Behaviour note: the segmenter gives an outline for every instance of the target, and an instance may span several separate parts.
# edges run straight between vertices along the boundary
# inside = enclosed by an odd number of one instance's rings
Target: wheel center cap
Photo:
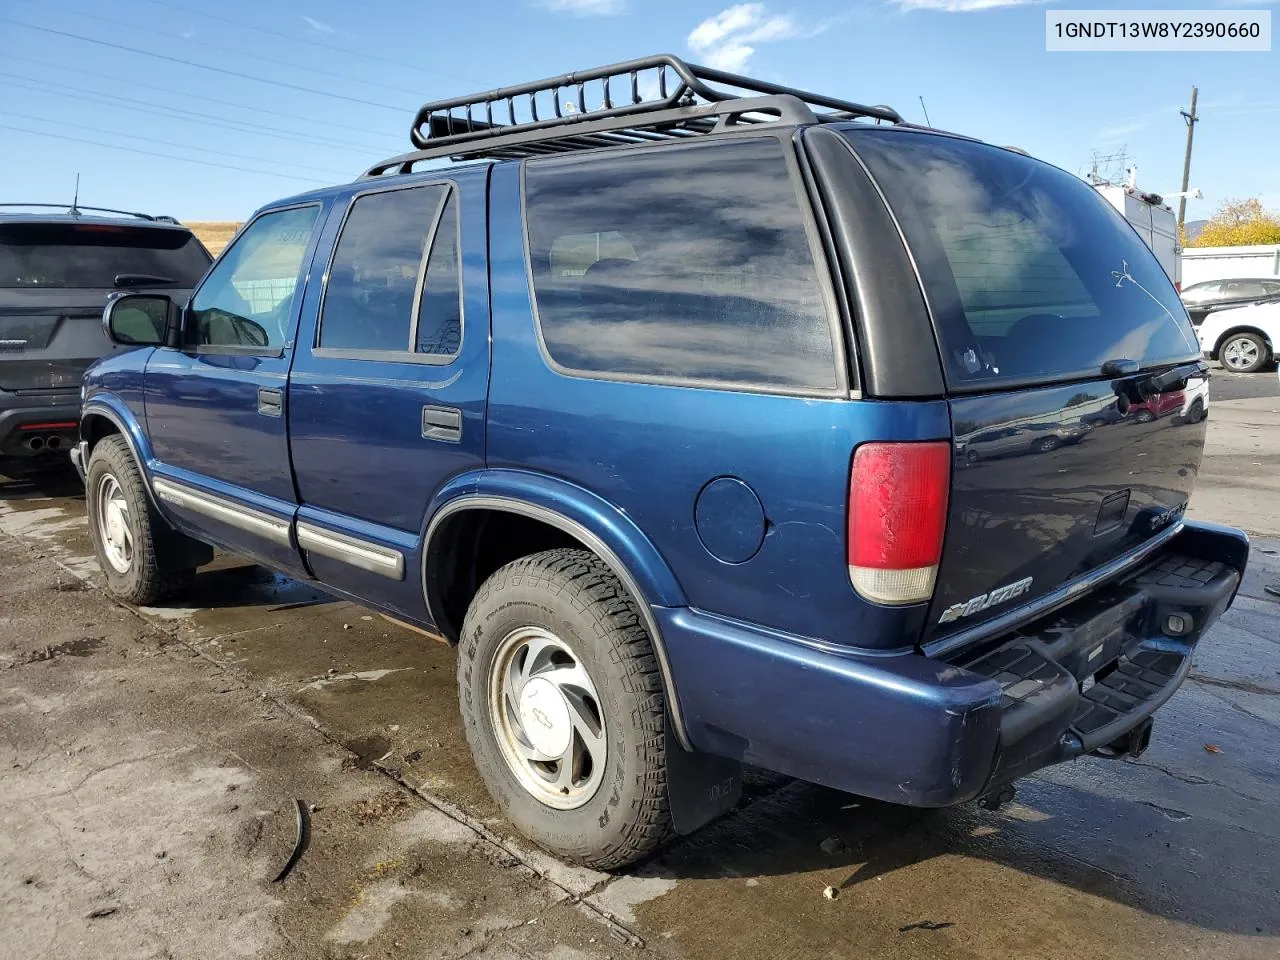
[[[113,503],[108,506],[106,519],[107,533],[109,540],[114,544],[120,544],[123,540],[123,521],[120,508]]]
[[[572,731],[569,709],[564,697],[552,683],[542,678],[534,678],[525,685],[519,697],[519,713],[524,732],[534,747],[545,756],[559,757],[568,749]]]

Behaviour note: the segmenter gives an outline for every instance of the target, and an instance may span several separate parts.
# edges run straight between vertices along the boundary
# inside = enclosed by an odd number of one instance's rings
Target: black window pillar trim
[[[859,359],[863,394],[878,399],[915,399],[945,397],[946,389],[935,333],[918,274],[901,232],[882,196],[849,143],[839,132],[825,127],[807,127],[801,140],[812,170],[850,304],[858,348],[849,352]]]

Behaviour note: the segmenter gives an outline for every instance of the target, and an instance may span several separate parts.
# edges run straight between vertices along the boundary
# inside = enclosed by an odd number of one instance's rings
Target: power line
[[[85,144],[136,154],[213,167],[322,185],[326,182],[315,179],[221,163],[127,147],[91,140],[8,125],[0,125],[1,129],[70,142]]]
[[[457,80],[480,87],[485,86],[485,82],[455,74],[397,61],[376,55],[352,50],[333,44],[325,43],[310,37],[301,37],[259,26],[217,14],[176,3],[166,3],[161,0],[145,0],[154,5],[177,10],[295,42],[302,43],[351,56],[425,73]]]
[[[221,74],[328,98],[399,112],[405,112],[402,108],[372,101],[314,89],[281,81],[186,60],[142,49],[65,31],[31,24],[0,16],[0,23],[7,23],[45,33],[64,37],[178,64],[197,68]]]
[[[213,149],[142,136],[131,132],[123,133],[119,131],[88,126],[76,122],[75,129],[83,131],[125,137],[142,142],[213,154],[221,156],[261,163],[284,165],[294,169],[298,169],[344,177],[349,176],[348,173],[289,162],[283,162],[267,157],[240,154],[218,149]],[[0,109],[0,115],[41,122],[52,122],[41,116]]]
[[[315,73],[337,80],[359,83],[403,93],[403,89],[372,81],[333,72],[327,69],[308,66],[274,58],[265,55],[245,52],[232,47],[201,39],[195,42],[204,47],[242,57],[292,69]],[[86,17],[134,31],[149,33],[170,41],[184,42],[184,38],[150,27],[135,24],[90,12],[62,6],[42,0],[38,5],[42,9],[51,9],[60,10],[78,17]],[[35,0],[20,0],[33,5]]]
[[[136,87],[163,92],[175,96],[227,106],[233,107],[239,110],[293,120],[298,120],[300,115],[245,104],[235,101],[181,91],[157,84],[149,84],[130,78],[88,70],[59,63],[8,53],[3,55],[6,61],[17,60],[87,76],[110,80]],[[342,130],[369,135],[382,136],[383,132],[332,123],[326,119],[324,124],[328,130]]]
[[[222,128],[251,134],[264,135],[309,145],[340,149],[364,154],[376,152],[378,148],[362,148],[343,141],[320,137],[309,138],[299,133],[259,124],[167,106],[115,95],[95,92],[89,93],[69,85],[37,80],[26,76],[0,71],[0,77],[10,77],[27,82],[23,89],[35,89],[50,95],[113,105],[126,110]],[[0,85],[19,86],[11,81],[0,79]]]

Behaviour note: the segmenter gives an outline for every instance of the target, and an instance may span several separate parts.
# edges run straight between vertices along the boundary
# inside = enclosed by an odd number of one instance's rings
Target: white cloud
[[[608,16],[620,14],[626,11],[627,4],[626,0],[545,0],[545,7],[554,12],[563,12],[578,16]]]
[[[305,15],[301,15],[300,19],[316,32],[327,34],[334,34],[335,31],[333,27],[325,23]]]
[[[738,73],[746,69],[759,44],[814,35],[825,28],[804,28],[788,14],[770,14],[763,3],[752,2],[736,4],[701,22],[688,36],[686,41],[691,51],[708,66]]]
[[[929,10],[953,13],[976,12],[992,9],[1043,4],[1050,0],[887,0],[905,12],[920,10]]]

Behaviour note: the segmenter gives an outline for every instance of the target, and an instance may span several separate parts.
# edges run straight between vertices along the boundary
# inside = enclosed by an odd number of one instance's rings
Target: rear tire
[[[195,576],[195,568],[175,568],[162,562],[163,551],[157,552],[158,541],[165,538],[186,538],[174,531],[155,509],[148,496],[141,473],[124,438],[116,433],[103,439],[94,448],[87,465],[85,486],[90,532],[97,559],[106,579],[108,592],[116,598],[138,605],[151,605],[174,596],[189,587]]]
[[[614,870],[636,863],[656,850],[671,834],[665,743],[665,699],[657,662],[637,604],[606,564],[586,549],[556,549],[528,556],[500,568],[481,587],[467,612],[460,642],[458,672],[460,706],[466,735],[479,773],[503,813],[520,832],[558,857],[597,869]]]
[[[1242,332],[1231,335],[1223,342],[1219,351],[1220,362],[1228,370],[1235,373],[1253,373],[1265,367],[1271,359],[1270,352],[1264,339],[1256,333]]]

